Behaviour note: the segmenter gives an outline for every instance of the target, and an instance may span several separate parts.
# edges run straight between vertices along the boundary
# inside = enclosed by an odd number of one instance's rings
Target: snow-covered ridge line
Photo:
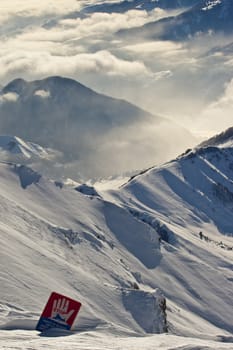
[[[200,147],[214,146],[225,147],[233,147],[233,127],[232,127],[214,136],[203,142],[198,146]]]
[[[196,289],[199,285],[199,296],[194,299],[200,298],[206,301],[205,294],[208,288],[205,281],[206,269],[211,270],[214,266],[210,266],[205,254],[211,253],[221,256],[220,260],[227,258],[228,263],[223,263],[226,268],[223,274],[223,284],[228,285],[219,300],[219,304],[227,299],[231,306],[230,295],[231,283],[233,276],[228,268],[232,270],[233,223],[232,219],[233,197],[233,148],[230,139],[232,133],[228,132],[218,146],[208,146],[208,140],[205,147],[198,147],[188,150],[174,160],[163,165],[149,169],[134,177],[127,183],[120,188],[120,195],[117,191],[111,194],[116,201],[128,209],[130,213],[140,221],[142,220],[159,234],[161,228],[165,228],[167,232],[172,232],[178,242],[178,245],[172,240],[167,239],[167,235],[160,235],[161,249],[164,253],[162,263],[166,271],[173,271],[173,276],[177,274],[170,265],[174,263],[174,254],[180,254],[182,249],[187,250],[189,258],[193,260],[190,254],[206,266],[201,273],[202,267],[198,264],[197,270],[193,269],[193,278],[188,282],[184,276],[187,266],[178,264],[183,276],[182,281],[188,290],[193,283],[194,274],[198,274]],[[170,263],[166,259],[165,251],[173,252]],[[167,292],[167,285],[160,280],[160,287]],[[221,325],[217,320],[220,314],[212,319],[216,325]],[[217,308],[212,305],[211,312],[216,312]],[[217,282],[213,274],[212,286]],[[204,251],[198,253],[199,248]],[[216,269],[220,267],[217,262]],[[232,328],[229,323],[228,330]],[[215,293],[209,290],[209,294]],[[186,293],[184,289],[182,296]],[[200,305],[200,314],[202,314]],[[181,277],[177,277],[179,281]]]

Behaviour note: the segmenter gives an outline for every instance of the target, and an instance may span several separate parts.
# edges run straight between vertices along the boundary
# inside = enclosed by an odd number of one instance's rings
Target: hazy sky
[[[0,0],[0,45],[1,49],[0,66],[0,84],[3,85],[15,78],[20,77],[31,80],[53,75],[60,75],[74,78],[96,90],[113,96],[123,98],[139,105],[155,114],[165,115],[191,129],[198,135],[208,136],[221,131],[231,125],[233,77],[233,59],[231,54],[217,51],[211,52],[211,48],[231,42],[231,39],[219,38],[211,36],[197,39],[194,43],[185,44],[181,43],[154,41],[145,41],[139,38],[133,43],[115,34],[121,29],[132,28],[168,15],[164,10],[157,9],[148,13],[144,11],[132,10],[122,14],[93,13],[86,17],[79,17],[78,12],[87,1],[65,0]],[[93,3],[98,2],[94,0],[87,3]]]

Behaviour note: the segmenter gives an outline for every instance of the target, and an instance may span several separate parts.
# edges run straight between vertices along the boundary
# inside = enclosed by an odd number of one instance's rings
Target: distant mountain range
[[[135,1],[127,0],[122,1],[114,2],[109,2],[105,1],[94,5],[85,6],[82,12],[85,13],[99,12],[114,13],[112,12],[120,13],[128,11],[133,9],[150,11],[156,8],[160,8],[168,10],[183,8],[187,8],[197,4],[199,0],[157,0],[158,1],[150,0],[133,0]]]
[[[140,35],[151,39],[172,40],[177,41],[191,39],[197,35],[218,33],[219,34],[229,35],[233,33],[233,23],[232,19],[233,15],[233,2],[230,0],[199,0],[194,6],[176,16],[168,17],[162,19],[155,22],[151,22],[144,25],[143,27],[126,30],[119,32],[123,35],[129,34],[133,37]]]

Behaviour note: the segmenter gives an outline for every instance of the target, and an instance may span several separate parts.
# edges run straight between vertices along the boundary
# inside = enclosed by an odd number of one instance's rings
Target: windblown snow
[[[5,349],[133,349],[137,348],[180,349],[232,349],[233,316],[232,312],[233,252],[233,220],[232,216],[233,202],[233,146],[229,143],[225,146],[207,146],[190,150],[173,161],[141,173],[116,189],[104,188],[104,184],[74,186],[50,180],[26,166],[0,163],[1,186],[0,191],[0,242],[1,246],[0,261],[1,265],[0,278],[0,346]],[[41,337],[34,329],[43,308],[52,290],[62,293],[80,301],[83,305],[71,334],[50,332]],[[167,306],[166,315],[161,308],[165,297]]]

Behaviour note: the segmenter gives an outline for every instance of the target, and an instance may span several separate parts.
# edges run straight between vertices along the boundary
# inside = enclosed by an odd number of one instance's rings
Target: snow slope
[[[175,302],[176,308],[171,308],[171,314],[169,318],[171,322],[171,328],[179,332],[183,327],[188,333],[187,324],[189,329],[206,329],[200,319],[209,325],[225,329],[232,333],[233,320],[230,311],[232,307],[232,291],[233,271],[232,267],[233,227],[232,211],[233,207],[233,178],[232,174],[233,154],[232,142],[225,147],[209,147],[192,150],[161,167],[155,168],[133,178],[118,191],[107,192],[104,196],[119,203],[141,222],[145,223],[159,234],[161,238],[162,258],[156,272],[154,283],[158,284],[170,302]],[[178,313],[184,313],[179,322],[179,331],[174,321]],[[192,312],[199,319],[191,318]],[[199,238],[202,231],[202,239]]]
[[[232,313],[233,251],[233,221],[232,217],[233,195],[232,169],[233,159],[233,148],[230,139],[226,146],[208,146],[190,150],[176,159],[159,167],[153,168],[133,178],[119,189],[111,190],[96,186],[95,191],[87,186],[60,186],[55,182],[47,179],[25,166],[0,163],[0,241],[1,246],[0,257],[1,268],[0,277],[0,344],[2,348],[33,349],[91,349],[134,349],[139,347],[169,349],[232,349],[233,317]],[[64,333],[55,334],[51,332],[41,337],[34,329],[40,313],[49,295],[52,290],[65,294],[82,302],[82,308],[73,332],[69,337]],[[151,336],[166,330],[166,322],[158,304],[164,295],[167,301],[168,334]]]
[[[134,291],[133,287],[137,280],[134,275],[138,269],[145,272],[147,268],[156,266],[160,258],[160,253],[157,234],[153,239],[148,234],[148,227],[139,223],[127,212],[113,204],[102,201],[98,197],[94,198],[82,195],[73,188],[61,188],[25,167],[1,164],[1,304],[1,315],[8,315],[10,320],[22,314],[26,316],[28,311],[37,317],[51,290],[55,289],[64,294],[72,293],[73,297],[80,299],[84,306],[82,311],[83,317],[79,327],[87,322],[87,328],[103,324],[107,327],[119,327],[140,332],[160,332],[157,317],[153,322],[154,312],[153,306],[147,310],[146,317],[142,315],[147,305],[154,305],[153,289]],[[132,305],[133,298],[145,300],[145,305],[136,312]],[[138,319],[137,312],[142,316]],[[144,246],[143,251],[138,248]],[[127,233],[130,227],[132,232]]]

